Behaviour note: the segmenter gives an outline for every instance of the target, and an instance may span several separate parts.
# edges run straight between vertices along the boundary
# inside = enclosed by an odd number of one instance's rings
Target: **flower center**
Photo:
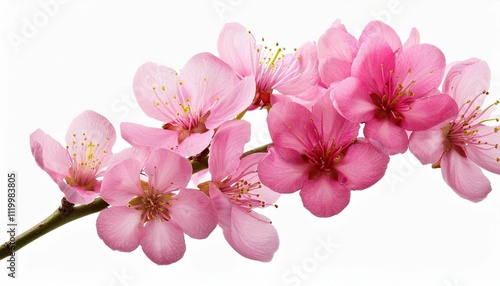
[[[339,180],[339,172],[335,169],[335,165],[341,162],[345,156],[346,153],[349,146],[355,142],[355,138],[351,142],[343,146],[337,146],[334,142],[335,140],[325,143],[321,142],[315,146],[310,150],[304,150],[303,154],[301,155],[302,159],[312,165],[309,169],[308,179],[312,180],[317,178],[324,174],[335,180]]]
[[[202,116],[190,116],[182,117],[180,116],[176,118],[176,120],[170,123],[167,123],[162,126],[163,129],[167,130],[178,131],[178,144],[182,143],[186,138],[195,133],[204,133],[208,131],[205,125],[206,120],[210,114],[210,110]]]
[[[129,203],[128,206],[142,212],[141,216],[142,224],[158,218],[163,221],[167,221],[171,219],[168,208],[172,206],[172,202],[174,194],[170,193],[164,194],[159,192],[151,185],[147,182],[141,180],[141,184],[143,189],[143,196],[133,198]]]

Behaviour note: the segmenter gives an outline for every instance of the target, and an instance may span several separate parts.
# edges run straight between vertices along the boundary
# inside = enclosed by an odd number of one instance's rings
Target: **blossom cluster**
[[[140,246],[148,258],[158,264],[171,264],[182,258],[186,249],[184,234],[196,239],[205,239],[218,225],[230,246],[242,256],[259,261],[270,261],[279,246],[278,234],[270,219],[259,213],[258,209],[275,205],[280,195],[299,191],[304,207],[317,217],[330,217],[338,214],[349,204],[351,191],[369,188],[383,177],[391,156],[409,150],[423,163],[441,169],[445,182],[461,197],[474,202],[482,201],[493,188],[481,169],[500,174],[500,130],[492,113],[499,100],[482,107],[488,99],[490,71],[485,61],[472,58],[446,65],[445,55],[438,47],[420,42],[419,32],[414,28],[404,43],[391,27],[379,21],[369,22],[357,39],[337,19],[316,41],[307,42],[291,52],[278,45],[267,46],[239,23],[225,23],[218,40],[218,56],[205,52],[193,56],[180,71],[150,62],[139,67],[133,81],[134,94],[141,109],[150,117],[159,121],[156,127],[123,121],[120,126],[121,135],[132,147],[115,153],[111,150],[117,137],[114,127],[105,117],[93,111],[85,111],[71,122],[63,146],[40,129],[30,134],[31,151],[37,163],[57,184],[68,202],[75,204],[89,204],[99,197],[110,205],[96,218],[97,235],[113,250],[131,252]],[[266,121],[272,141],[263,152],[243,152],[250,137],[251,123],[242,119],[245,113],[264,108],[268,111]],[[208,161],[208,168],[200,174],[193,174],[192,162]]]

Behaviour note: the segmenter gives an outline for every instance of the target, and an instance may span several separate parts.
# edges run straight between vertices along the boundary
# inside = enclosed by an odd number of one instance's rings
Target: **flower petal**
[[[209,184],[209,195],[215,209],[216,209],[218,217],[218,224],[223,228],[230,228],[231,221],[231,217],[232,205],[229,199],[211,182]]]
[[[445,56],[437,47],[427,44],[419,44],[408,47],[397,58],[393,77],[396,81],[396,84],[400,84],[405,89],[411,90],[415,99],[419,98],[432,93],[438,88],[442,81],[445,69]]]
[[[346,182],[342,184],[350,190],[360,190],[368,188],[380,180],[385,173],[389,160],[389,156],[378,152],[366,139],[364,142],[359,142],[350,146],[347,151],[342,161],[338,165],[334,166],[339,173],[339,181],[343,182],[342,176]],[[363,173],[359,173],[361,169]]]
[[[453,97],[459,106],[466,104],[468,100],[473,100],[478,95],[490,87],[491,73],[487,63],[476,58],[472,58],[467,60],[455,63],[450,68],[443,83],[443,93],[447,93]],[[475,100],[474,105],[481,106],[486,95],[482,94]]]
[[[303,160],[299,153],[291,149],[276,147],[269,149],[269,154],[258,166],[258,171],[259,177],[262,183],[278,193],[291,193],[300,189],[308,177],[309,164]]]
[[[68,170],[70,166],[70,160],[68,152],[54,139],[39,129],[30,135],[30,143],[31,151],[39,167],[43,170],[56,182],[63,179],[69,175]]]
[[[335,141],[338,146],[342,146],[350,142],[357,137],[360,127],[358,123],[354,123],[344,118],[334,107],[329,95],[325,93],[312,108],[312,115],[313,121],[319,136],[323,142],[328,142],[331,140]]]
[[[256,153],[245,157],[241,159],[240,164],[232,176],[237,177],[241,177],[242,180],[246,180],[248,182],[256,183],[261,180],[258,173],[258,165],[263,159],[267,157],[267,154],[261,153]],[[267,205],[271,205],[275,203],[279,198],[280,194],[272,190],[265,185],[260,185],[262,186],[249,192],[249,193],[257,195],[258,193],[259,200],[263,202]]]
[[[212,180],[216,182],[220,182],[227,176],[231,175],[240,163],[240,158],[243,153],[244,146],[250,139],[250,123],[242,120],[232,120],[224,123],[220,126],[213,138],[208,164],[210,172],[212,176]]]
[[[120,126],[121,130],[121,134],[123,138],[130,144],[135,147],[149,147],[153,149],[160,148],[171,150],[175,150],[178,145],[178,132],[159,128],[147,127],[139,124],[124,122],[122,122]]]
[[[143,235],[140,244],[147,257],[155,263],[161,265],[167,265],[176,262],[182,258],[185,252],[186,248],[183,231],[178,225],[171,221],[163,221],[156,219],[147,223],[143,231]]]
[[[209,130],[203,133],[193,133],[189,135],[186,139],[179,144],[178,148],[173,150],[177,153],[183,156],[194,156],[200,153],[209,146],[213,136],[215,130]]]
[[[482,172],[479,166],[478,166],[473,162],[462,156],[453,150],[452,150],[443,156],[441,163],[442,174],[445,181],[457,194],[463,198],[474,202],[478,202],[484,199],[492,189],[490,182],[486,176]]]
[[[410,110],[401,112],[404,117],[400,126],[404,129],[412,131],[419,131],[428,129],[448,119],[457,117],[458,111],[458,107],[455,101],[447,94],[438,94],[436,95],[418,99],[414,102]]]
[[[259,261],[267,262],[272,260],[274,254],[277,250],[279,246],[279,238],[276,230],[266,217],[256,214],[258,217],[262,217],[262,219],[258,219],[241,210],[233,206],[231,214],[231,229],[223,229],[225,238],[232,247],[241,255],[247,258]]]
[[[388,120],[373,119],[367,122],[366,123],[363,131],[366,138],[368,138],[375,148],[380,152],[388,155],[392,155],[400,153],[404,153],[408,147],[408,137],[407,132],[403,129],[397,126]]]
[[[163,149],[157,149],[152,151],[147,161],[146,161],[144,169],[149,178],[149,182],[154,188],[162,193],[168,192],[183,187],[187,186],[190,180],[192,172],[192,167],[187,159],[174,152]]]
[[[377,107],[373,102],[370,96],[370,91],[358,78],[350,77],[334,85],[331,92],[331,97],[340,113],[349,120],[355,122],[365,122],[374,118],[374,113]]]
[[[214,99],[213,107],[211,109],[210,114],[205,123],[206,127],[209,129],[214,129],[218,127],[226,121],[231,119],[249,107],[254,97],[256,88],[254,76],[252,75],[244,78],[240,81],[231,89],[222,94],[219,95],[220,97]]]
[[[488,126],[483,125],[475,127],[477,134],[482,134],[481,138],[482,142],[488,142],[490,146],[485,145],[484,143],[480,145],[470,144],[466,147],[468,157],[472,161],[481,167],[487,170],[496,174],[500,174],[500,137],[499,126]]]
[[[75,204],[80,204],[84,205],[93,202],[94,200],[99,194],[97,191],[91,191],[85,190],[77,186],[75,187],[70,186],[63,180],[57,181],[57,183],[61,191],[65,194],[65,198],[66,198],[68,202]],[[94,190],[98,189],[98,181],[94,187]]]
[[[126,252],[130,252],[138,247],[142,236],[142,230],[141,211],[123,206],[113,207],[105,209],[100,212],[96,222],[96,226],[98,235],[104,242],[109,247],[112,249]]]
[[[313,180],[308,180],[305,182],[300,194],[304,207],[310,211],[314,215],[320,217],[330,217],[339,213],[347,206],[350,200],[350,191],[339,183],[339,182],[323,175]]]
[[[218,219],[217,213],[209,197],[202,192],[198,190],[183,188],[175,198],[176,198],[169,210],[173,221],[179,225],[186,234],[193,238],[200,239],[206,238],[214,229],[217,225]]]
[[[409,141],[409,148],[411,152],[423,165],[428,164],[432,164],[438,162],[444,152],[444,136],[441,128],[445,125],[439,124],[435,127],[422,131],[415,131],[411,133]]]
[[[139,161],[141,166],[143,166],[148,157],[150,153],[150,149],[146,147],[129,147],[115,154],[113,154],[112,158],[109,160],[108,165],[108,169],[117,164],[127,159],[131,158],[136,160]]]
[[[404,49],[410,48],[409,47],[420,43],[420,35],[417,29],[413,27],[408,38],[406,42],[404,43],[403,48]]]
[[[401,41],[399,37],[395,31],[388,25],[381,21],[377,20],[376,21],[372,21],[365,26],[360,37],[360,42],[363,43],[372,38],[380,38],[386,41],[390,46],[393,52],[401,51],[402,46]]]
[[[232,67],[241,78],[255,73],[256,69],[256,65],[258,62],[258,55],[256,49],[256,42],[254,36],[241,24],[233,22],[234,23],[226,23],[223,27],[219,36],[217,45],[220,58]]]
[[[302,152],[302,150],[315,145],[317,141],[317,136],[314,130],[316,128],[312,120],[311,112],[303,106],[294,102],[279,102],[272,107],[267,117],[267,121],[271,137],[275,145],[280,147],[293,149]]]
[[[102,182],[101,191],[101,196],[108,204],[115,206],[126,206],[134,196],[141,196],[143,192],[140,181],[140,175],[142,168],[140,162],[132,158],[130,158],[122,161],[111,168],[107,171]]]
[[[179,80],[176,71],[170,68],[160,65],[154,63],[148,62],[139,67],[135,75],[133,82],[133,89],[137,102],[146,115],[163,122],[170,122],[176,118],[176,102],[172,99],[174,95],[178,94],[178,85]]]

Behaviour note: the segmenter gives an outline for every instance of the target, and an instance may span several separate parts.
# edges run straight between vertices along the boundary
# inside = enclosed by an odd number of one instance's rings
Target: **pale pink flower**
[[[377,32],[381,29],[379,25],[372,25],[374,30],[373,35],[364,37],[359,50],[352,64],[351,76],[335,85],[331,93],[332,99],[343,116],[354,122],[365,123],[363,131],[365,136],[379,151],[390,155],[405,152],[408,147],[408,136],[407,131],[425,130],[441,122],[457,112],[457,107],[452,98],[444,94],[439,94],[437,89],[441,82],[444,73],[445,59],[441,51],[432,45],[411,43],[402,48],[400,41],[393,36]],[[418,37],[414,36],[412,41],[417,41]]]
[[[102,198],[112,206],[100,212],[96,224],[98,235],[111,249],[127,252],[134,251],[140,244],[147,257],[157,264],[171,264],[182,258],[186,249],[184,233],[193,238],[200,239],[206,238],[217,225],[217,215],[209,198],[203,193],[197,190],[185,188],[190,179],[192,171],[191,165],[187,159],[171,151],[161,149],[153,150],[144,164],[133,158],[126,159],[110,168],[103,179],[101,191]]]
[[[486,97],[490,79],[490,71],[486,62],[474,58],[456,63],[451,67],[443,84],[443,92],[451,95],[460,108],[455,116],[428,130],[413,132],[410,137],[410,151],[424,164],[432,163],[434,168],[441,168],[443,177],[447,184],[460,196],[471,201],[476,202],[483,200],[492,189],[489,179],[482,172],[481,168],[500,175],[500,127],[487,125],[485,123],[493,121],[498,122],[499,118],[490,118],[491,111],[499,104],[498,100],[482,109],[481,108]]]
[[[367,188],[377,182],[384,174],[389,160],[389,156],[379,153],[365,138],[357,138],[359,124],[350,122],[341,116],[335,109],[327,93],[320,98],[311,111],[296,103],[290,102],[277,104],[271,108],[267,120],[274,147],[270,148],[270,153],[258,166],[259,177],[263,183],[279,193],[291,193],[300,189],[300,195],[305,208],[315,215],[321,217],[328,217],[339,213],[348,205],[350,198],[350,190],[359,190]]]
[[[93,111],[85,111],[72,121],[65,136],[66,146],[64,147],[51,137],[39,129],[34,132],[30,135],[30,144],[32,153],[37,163],[58,185],[61,190],[65,195],[68,202],[75,204],[87,204],[93,201],[99,194],[102,176],[110,158],[112,157],[111,149],[116,139],[116,135],[115,130],[110,122],[103,116]]]
[[[252,33],[239,23],[226,23],[223,28],[218,39],[218,49],[220,58],[229,64],[241,78],[250,75],[255,75],[256,86],[254,99],[249,109],[253,109],[270,105],[275,89],[286,96],[298,96],[304,91],[313,86],[318,81],[316,44],[308,42],[292,53],[285,53],[285,49],[276,44],[271,47],[266,46],[257,42]]]
[[[279,198],[279,194],[274,192],[260,182],[257,172],[257,164],[267,155],[263,153],[252,154],[241,159],[244,144],[250,140],[250,123],[240,120],[235,120],[223,123],[214,136],[209,159],[209,169],[212,179],[198,186],[210,196],[218,213],[219,224],[227,241],[238,253],[247,258],[260,261],[270,261],[279,246],[279,238],[276,230],[268,218],[254,211],[271,205]]]
[[[162,148],[174,151],[184,156],[196,155],[205,149],[209,144],[214,133],[214,129],[224,122],[231,119],[249,106],[253,98],[255,90],[255,83],[252,76],[241,79],[234,72],[231,67],[218,58],[208,53],[202,53],[192,57],[186,64],[180,74],[170,68],[152,63],[146,63],[139,68],[134,79],[134,92],[139,105],[148,116],[164,122],[162,128],[148,127],[133,123],[121,123],[121,130],[123,138],[134,146],[147,146],[153,148]]]

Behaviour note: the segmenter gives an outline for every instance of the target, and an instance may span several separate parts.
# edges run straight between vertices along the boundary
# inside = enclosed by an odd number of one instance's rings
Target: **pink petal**
[[[223,26],[218,39],[218,51],[220,58],[232,67],[241,78],[255,73],[256,68],[256,64],[258,64],[258,55],[256,49],[256,42],[253,36],[245,27],[238,23],[228,23]]]
[[[303,92],[317,83],[319,79],[318,68],[317,46],[311,42],[305,42],[295,53],[286,55],[279,61],[281,66],[286,69],[280,71],[277,79],[272,88],[277,90],[283,94],[290,94],[294,95]]]
[[[173,150],[177,153],[183,156],[194,156],[200,153],[209,146],[213,136],[215,130],[209,130],[203,133],[193,133],[182,142],[179,144],[178,148]]]
[[[345,156],[341,162],[337,165],[335,167],[339,174],[339,180],[342,184],[343,179],[340,178],[340,176],[344,177],[346,181],[343,185],[351,190],[360,190],[368,188],[380,180],[385,173],[389,160],[389,156],[379,153],[369,142],[364,142],[362,143],[356,143],[349,147]],[[359,170],[363,170],[362,174]]]
[[[325,143],[331,140],[335,141],[337,145],[341,146],[348,143],[357,137],[360,127],[358,123],[354,123],[345,119],[334,107],[329,95],[325,93],[312,108],[312,115],[313,121],[319,136]]]
[[[413,107],[410,110],[401,112],[404,117],[400,126],[404,129],[414,131],[419,131],[428,129],[443,121],[453,117],[456,117],[458,113],[458,107],[456,103],[449,95],[443,94],[439,94],[416,100],[411,106]]]
[[[179,188],[184,187],[189,183],[192,172],[192,167],[187,159],[174,152],[163,149],[157,149],[152,151],[148,159],[145,164],[144,170],[149,178],[149,183],[157,190],[162,193],[178,189]]]
[[[120,126],[121,130],[121,134],[124,139],[133,146],[138,147],[149,147],[153,149],[160,148],[171,150],[175,150],[178,145],[178,132],[159,128],[147,127],[139,124],[124,122],[122,122]]]
[[[392,72],[395,68],[396,58],[393,51],[386,41],[381,38],[375,37],[369,39],[361,45],[357,55],[353,62],[352,69],[352,75],[362,81],[363,84],[367,86],[369,92],[368,97],[370,93],[384,94],[385,90],[385,86],[390,77],[394,74]]]
[[[355,122],[365,122],[374,118],[374,113],[377,107],[373,102],[370,96],[370,91],[358,78],[350,77],[333,86],[331,93],[331,97],[334,101],[336,106],[343,116],[349,120]]]
[[[214,100],[213,107],[211,108],[210,115],[206,120],[205,124],[208,129],[214,129],[218,127],[227,120],[231,119],[249,107],[254,97],[256,88],[255,85],[255,80],[253,75],[244,78],[231,89],[222,94],[219,94],[220,98]]]
[[[130,252],[138,247],[142,236],[142,227],[141,212],[135,209],[130,208],[123,206],[118,207],[112,207],[105,209],[100,212],[96,222],[96,226],[98,235],[104,242],[109,247],[112,249],[126,252]]]
[[[146,115],[163,122],[170,122],[176,118],[175,110],[177,102],[173,98],[174,95],[178,95],[178,85],[179,80],[176,71],[170,68],[160,65],[154,63],[148,62],[139,67],[134,77],[133,86],[135,96],[139,105]]]
[[[277,147],[269,149],[269,154],[258,166],[258,172],[261,182],[273,190],[280,193],[291,193],[300,189],[308,177],[309,164],[303,160],[299,153],[291,149]]]
[[[276,146],[293,149],[301,152],[304,149],[309,149],[308,146],[314,146],[318,140],[315,131],[314,131],[316,127],[311,119],[312,117],[310,111],[305,107],[293,102],[280,102],[273,106],[270,111],[267,118],[267,122],[272,140]]]
[[[244,146],[250,139],[250,123],[242,120],[231,120],[221,125],[213,138],[208,164],[209,164],[209,168],[213,181],[220,182],[228,175],[232,174],[239,164],[241,155],[243,154]]]
[[[161,265],[167,265],[176,262],[182,258],[185,252],[186,248],[183,231],[178,225],[171,221],[163,221],[156,219],[147,223],[143,231],[143,235],[140,244],[147,257],[155,263]]]
[[[236,97],[243,101],[245,97],[243,94],[234,94],[231,92],[243,92],[235,87],[239,82],[239,78],[230,66],[215,56],[209,53],[200,53],[192,57],[185,65],[179,75],[179,79],[182,85],[179,85],[182,94],[185,99],[190,98],[191,109],[205,112],[212,109],[212,106],[216,107],[221,104],[219,101],[232,100]],[[214,127],[207,124],[207,129],[214,129]],[[255,87],[251,94],[252,99],[255,92]],[[228,115],[230,119],[233,116]],[[217,126],[222,123],[221,121]]]
[[[360,37],[360,42],[363,43],[367,41],[371,38],[380,38],[386,41],[390,46],[392,51],[395,52],[400,51],[402,47],[401,41],[399,37],[395,31],[391,27],[386,24],[382,22],[377,20],[378,21],[372,21],[366,25]]]
[[[146,147],[142,148],[140,147],[129,147],[117,153],[112,156],[108,163],[108,169],[117,164],[127,159],[131,158],[136,160],[139,161],[141,166],[143,166],[148,157],[150,153],[150,149]]]
[[[56,182],[63,179],[69,175],[68,170],[70,166],[70,158],[68,152],[55,140],[50,136],[43,132],[42,130],[38,129],[30,135],[30,143],[31,151],[39,167],[46,172]]]
[[[343,26],[341,27],[331,27],[319,38],[318,43],[318,59],[320,60],[331,57],[348,62],[352,62],[357,53],[359,48],[359,44],[355,37],[348,33]]]
[[[478,95],[490,87],[491,73],[487,63],[486,62],[475,58],[471,58],[454,64],[449,71],[443,83],[443,93],[447,93],[453,97],[459,106],[463,105],[469,100],[473,100]],[[474,101],[474,105],[481,106],[486,95],[482,94]]]
[[[314,215],[320,217],[330,217],[339,213],[347,206],[350,200],[350,191],[339,183],[338,181],[330,179],[329,177],[323,175],[313,180],[308,180],[305,182],[300,194],[304,207],[310,211]]]
[[[435,128],[431,128],[427,130],[421,131],[415,131],[411,133],[409,141],[409,148],[412,154],[423,164],[430,164],[437,163],[441,157],[444,152],[444,136],[441,128],[445,125],[439,124]]]
[[[60,189],[65,195],[65,199],[66,198],[68,202],[75,204],[80,204],[84,205],[93,202],[95,198],[99,195],[99,193],[95,191],[89,191],[82,189],[78,186],[74,187],[69,186],[65,181],[61,180],[57,182]],[[94,186],[94,190],[96,190],[96,186]]]
[[[394,78],[398,82],[394,84],[400,84],[404,90],[408,89],[412,91],[415,99],[429,94],[435,91],[441,83],[445,69],[445,56],[439,49],[434,46],[427,44],[418,44],[405,49],[396,60],[396,66],[394,72]]]
[[[232,205],[228,197],[221,192],[211,181],[209,184],[209,190],[210,198],[217,213],[218,217],[218,224],[223,228],[230,228],[231,221],[231,217]]]
[[[140,181],[140,175],[143,165],[138,161],[132,158],[130,158],[122,161],[111,168],[107,171],[102,182],[101,191],[101,196],[108,204],[115,206],[126,206],[133,197],[143,195],[143,190]]]
[[[175,198],[177,199],[171,203],[172,205],[169,210],[173,221],[182,228],[183,232],[193,238],[200,239],[206,238],[214,229],[217,225],[218,219],[217,213],[209,197],[201,191],[197,190],[183,188]]]
[[[412,28],[412,29],[409,36],[407,40],[404,44],[403,46],[403,50],[408,48],[412,46],[420,43],[420,36],[418,31],[416,28]]]
[[[468,156],[470,160],[486,170],[500,175],[500,133],[498,130],[499,126],[488,126],[482,125],[475,128],[478,132],[477,131],[476,135],[482,135],[481,140],[490,144],[489,146],[484,144],[474,145],[476,144],[470,144],[466,147],[466,151]]]
[[[241,255],[247,258],[259,261],[267,262],[272,260],[274,254],[277,250],[279,246],[279,238],[276,230],[266,217],[253,214],[263,218],[259,220],[238,208],[233,206],[231,214],[231,229],[224,229],[224,235],[229,244]]]
[[[484,199],[492,189],[490,182],[486,176],[482,172],[480,168],[474,162],[463,157],[453,150],[445,154],[441,161],[442,174],[445,181],[457,194],[463,198],[474,202],[478,202]]]
[[[324,59],[320,61],[319,66],[319,71],[321,79],[326,85],[330,85],[331,83],[338,82],[350,76],[351,74],[351,70],[352,62],[347,61],[338,59],[331,57]]]
[[[366,123],[363,131],[366,138],[368,138],[375,148],[380,152],[388,155],[392,155],[400,153],[404,153],[408,147],[408,136],[405,130],[397,126],[388,120],[373,119],[367,122]]]
[[[102,166],[107,165],[107,160],[111,159],[112,151],[112,147],[116,140],[116,133],[112,124],[103,116],[93,111],[87,110],[78,116],[73,120],[68,128],[65,138],[70,154],[76,153],[78,157],[80,156],[87,157],[90,152],[94,155],[94,160],[100,160]]]

